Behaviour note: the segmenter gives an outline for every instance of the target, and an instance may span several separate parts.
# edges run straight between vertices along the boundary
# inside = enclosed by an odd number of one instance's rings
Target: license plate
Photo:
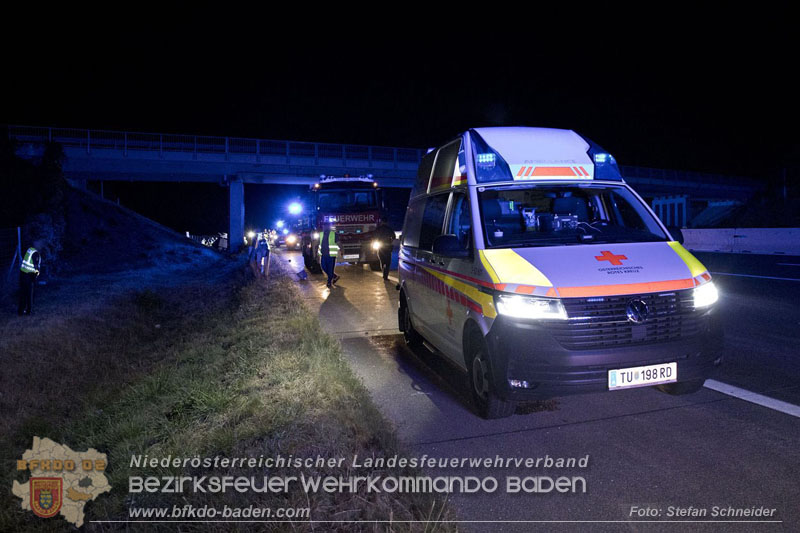
[[[629,368],[608,370],[608,384],[609,390],[615,390],[653,385],[674,382],[677,380],[677,362]]]
[[[342,257],[346,260],[358,260],[360,256],[358,255],[360,254],[346,254]]]

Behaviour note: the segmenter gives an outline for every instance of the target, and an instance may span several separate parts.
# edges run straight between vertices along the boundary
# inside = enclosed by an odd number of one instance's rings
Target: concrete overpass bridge
[[[230,242],[241,242],[244,228],[244,183],[311,185],[322,175],[371,175],[384,187],[411,187],[415,179],[417,167],[425,151],[421,149],[242,138],[23,126],[8,126],[8,134],[18,145],[17,154],[33,160],[41,155],[43,146],[50,141],[62,144],[66,157],[64,171],[66,178],[80,185],[90,181],[193,182],[216,183],[229,187]],[[760,187],[755,181],[745,178],[684,171],[622,166],[622,174],[633,187],[651,202],[659,215],[668,224],[685,225],[690,217],[690,202],[744,201]]]

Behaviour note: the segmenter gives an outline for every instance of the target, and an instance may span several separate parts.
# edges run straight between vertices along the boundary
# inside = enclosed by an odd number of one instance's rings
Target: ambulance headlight
[[[378,250],[381,248],[381,244],[380,241],[374,240],[371,245],[373,250],[377,251]]]
[[[708,282],[694,289],[693,296],[695,309],[707,307],[717,302],[719,295],[718,291],[713,282]]]
[[[498,294],[496,297],[496,306],[497,310],[500,314],[516,318],[531,319],[553,319],[564,320],[568,318],[564,307],[560,300],[548,298],[537,298],[533,297],[516,295]]]

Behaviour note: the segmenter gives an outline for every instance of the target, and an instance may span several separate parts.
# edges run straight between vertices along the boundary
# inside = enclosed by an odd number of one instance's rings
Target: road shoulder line
[[[705,382],[705,387],[720,393],[735,397],[748,402],[753,403],[796,417],[800,418],[800,406],[792,404],[730,385],[710,379]]]

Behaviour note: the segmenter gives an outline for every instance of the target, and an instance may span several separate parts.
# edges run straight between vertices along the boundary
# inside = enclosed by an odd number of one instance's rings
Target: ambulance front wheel
[[[468,358],[469,362],[468,366],[471,392],[479,413],[483,418],[490,419],[504,418],[515,414],[516,402],[503,399],[499,397],[494,389],[494,383],[491,366],[488,359],[488,350],[485,341],[474,336],[467,349],[471,351]]]

